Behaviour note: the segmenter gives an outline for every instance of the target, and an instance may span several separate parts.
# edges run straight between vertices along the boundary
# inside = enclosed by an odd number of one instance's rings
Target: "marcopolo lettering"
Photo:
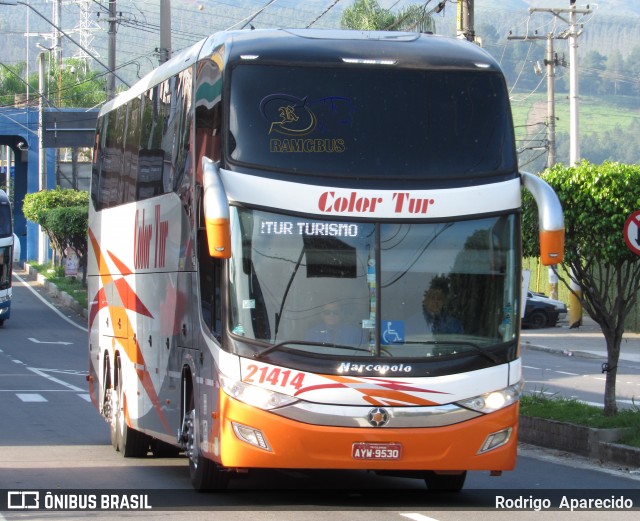
[[[338,367],[338,372],[342,373],[349,372],[376,372],[381,374],[402,372],[407,373],[411,372],[413,366],[402,364],[395,364],[391,365],[385,364],[363,364],[359,363],[343,362]]]

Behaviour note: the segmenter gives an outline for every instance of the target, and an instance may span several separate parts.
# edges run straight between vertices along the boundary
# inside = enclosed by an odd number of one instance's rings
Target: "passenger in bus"
[[[324,305],[321,314],[321,322],[311,327],[307,332],[304,340],[323,343],[330,343],[356,346],[361,344],[362,336],[362,332],[361,328],[345,323],[345,314],[340,303],[335,302]]]
[[[463,327],[460,321],[449,313],[447,307],[449,299],[449,289],[447,281],[441,277],[437,277],[432,280],[429,288],[425,291],[422,306],[422,312],[420,317],[415,316],[410,319],[407,324],[407,331],[414,334],[426,333],[430,335],[445,334],[460,334],[464,332]]]

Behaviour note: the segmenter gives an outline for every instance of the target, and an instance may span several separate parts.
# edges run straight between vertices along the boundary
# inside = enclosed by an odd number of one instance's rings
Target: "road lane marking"
[[[83,331],[88,332],[88,329],[76,323],[72,320],[67,317],[51,304],[34,289],[23,279],[19,275],[14,272],[13,274],[20,282],[23,285],[27,288],[39,299],[53,311],[61,318],[69,323],[75,327]]]
[[[26,368],[36,374],[45,378],[52,382],[53,382],[68,388],[77,392],[82,392],[82,393],[86,392],[86,389],[81,388],[68,383],[64,381],[49,375],[44,372],[45,370],[30,367]]]
[[[579,374],[575,373],[568,372],[555,370],[554,372],[560,374],[568,375],[573,376],[580,376]]]
[[[438,521],[434,518],[433,518],[417,513],[402,513],[401,516],[405,517],[414,521]]]
[[[42,396],[42,395],[35,393],[17,393],[16,395],[21,401],[26,402],[47,402],[47,399]]]
[[[42,341],[32,337],[30,337],[27,339],[34,343],[43,344],[52,344],[69,345],[73,345],[73,343],[72,342],[60,341]]]
[[[58,393],[65,393],[78,392],[70,389],[0,389],[0,393],[6,392],[11,393],[49,393],[53,392]]]

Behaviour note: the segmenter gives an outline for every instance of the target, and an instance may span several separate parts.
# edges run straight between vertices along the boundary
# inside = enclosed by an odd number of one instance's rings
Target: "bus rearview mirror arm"
[[[209,253],[211,257],[220,258],[231,258],[230,222],[229,205],[223,184],[220,177],[220,171],[218,165],[207,157],[202,157],[203,184],[204,189],[203,202],[205,225]]]
[[[557,195],[551,186],[538,176],[527,172],[521,172],[524,186],[533,195],[538,207],[538,216],[540,239],[540,255],[542,264],[547,266],[559,264],[564,258],[564,218],[561,204]]]

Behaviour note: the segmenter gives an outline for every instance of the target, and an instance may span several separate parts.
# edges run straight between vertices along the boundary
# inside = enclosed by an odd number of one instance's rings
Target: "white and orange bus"
[[[250,30],[218,33],[183,51],[103,107],[98,119],[91,191],[88,262],[90,385],[92,400],[111,427],[113,446],[125,456],[185,452],[195,489],[223,489],[235,472],[259,468],[362,469],[423,479],[431,489],[461,490],[468,470],[500,472],[515,467],[519,396],[522,386],[519,333],[522,304],[520,214],[522,185],[531,190],[540,209],[542,259],[550,265],[562,260],[563,220],[558,198],[541,179],[518,171],[508,93],[499,66],[483,49],[462,40],[412,33],[296,30]]]

